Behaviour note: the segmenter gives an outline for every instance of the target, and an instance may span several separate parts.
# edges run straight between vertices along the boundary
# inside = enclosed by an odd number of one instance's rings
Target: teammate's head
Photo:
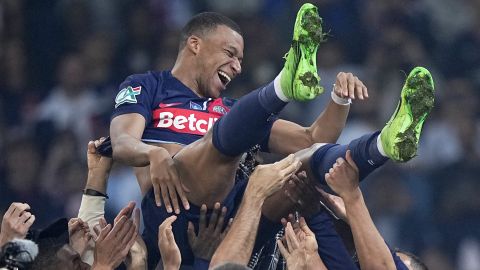
[[[241,64],[243,57],[243,51],[244,47],[243,38],[239,26],[230,19],[220,14],[212,12],[205,12],[194,16],[186,25],[182,30],[180,42],[180,55],[186,56],[185,58],[193,76],[194,85],[199,94],[205,97],[218,97],[222,91],[230,81],[241,72]]]
[[[408,268],[408,269],[413,270],[428,270],[427,266],[421,261],[418,257],[411,253],[397,248],[395,251],[396,254]]]

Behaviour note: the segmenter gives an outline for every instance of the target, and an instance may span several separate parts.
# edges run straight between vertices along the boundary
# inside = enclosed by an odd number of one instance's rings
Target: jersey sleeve
[[[112,115],[112,119],[119,115],[131,113],[138,113],[142,115],[148,124],[152,119],[152,108],[154,101],[156,88],[156,84],[152,81],[149,81],[148,78],[142,78],[145,76],[131,75],[125,81],[120,84],[118,93],[115,98],[115,108]]]

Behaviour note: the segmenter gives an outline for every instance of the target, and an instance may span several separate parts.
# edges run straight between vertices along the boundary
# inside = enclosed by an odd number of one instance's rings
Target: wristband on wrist
[[[333,88],[331,92],[331,97],[333,101],[337,104],[342,105],[350,105],[352,102],[351,98],[345,98],[339,97],[334,91],[336,86],[337,85],[333,84]]]
[[[108,195],[102,193],[93,189],[92,189],[87,188],[83,190],[83,193],[84,195],[97,196],[105,197],[107,199],[109,198]]]

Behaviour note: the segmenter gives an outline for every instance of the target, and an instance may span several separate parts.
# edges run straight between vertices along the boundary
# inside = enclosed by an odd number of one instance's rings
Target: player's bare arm
[[[397,269],[389,249],[384,240],[373,223],[359,187],[358,169],[351,156],[350,150],[348,150],[345,159],[338,157],[337,161],[325,176],[326,181],[331,188],[343,199],[345,206],[346,216],[351,228],[358,257],[361,269]]]
[[[311,146],[315,143],[335,143],[340,135],[345,125],[350,107],[349,99],[358,99],[363,100],[368,97],[368,90],[361,80],[351,73],[339,72],[333,90],[332,99],[324,110],[316,120],[310,127],[303,127],[295,123],[283,120],[276,121],[273,125],[269,141],[269,148],[271,152],[282,154],[291,154]],[[333,98],[337,99],[334,102]]]
[[[229,231],[213,256],[210,264],[211,268],[225,262],[232,262],[244,265],[247,264],[252,252],[261,215],[261,210],[264,200],[283,187],[286,181],[298,170],[301,165],[299,160],[290,155],[286,158],[273,164],[263,165],[259,165],[252,174],[251,176],[237,214]],[[239,252],[232,253],[231,250],[235,250]]]
[[[114,159],[121,161],[131,166],[140,167],[150,165],[150,177],[154,189],[156,202],[158,206],[162,206],[162,199],[168,212],[175,210],[176,214],[180,212],[179,202],[176,193],[179,195],[185,209],[189,209],[189,204],[186,196],[185,191],[180,182],[177,171],[173,164],[173,161],[168,151],[161,147],[146,144],[141,141],[141,137],[145,127],[145,119],[139,114],[131,113],[118,116],[112,119],[110,127],[110,134],[112,142],[113,155]]]
[[[145,128],[145,120],[142,115],[135,113],[131,113],[118,116],[112,119],[110,127],[110,133],[112,144],[113,154],[113,158],[126,164],[131,166],[140,167],[146,166],[150,164],[150,157],[149,159],[150,152],[154,151],[163,152],[161,148],[143,143],[141,137]]]

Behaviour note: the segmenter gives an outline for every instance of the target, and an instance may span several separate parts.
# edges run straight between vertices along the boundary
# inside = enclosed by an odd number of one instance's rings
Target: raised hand
[[[258,196],[263,199],[268,197],[277,191],[281,189],[288,179],[290,179],[295,172],[300,168],[301,164],[300,160],[296,158],[293,154],[279,161],[272,164],[262,165],[257,166],[255,170],[250,177],[246,192],[250,192]]]
[[[285,229],[285,234],[284,238],[285,244],[280,240],[277,240],[280,252],[287,262],[287,269],[326,269],[318,254],[318,245],[316,241],[314,233],[309,229],[303,217],[301,217],[299,221],[298,227],[295,231],[292,226],[291,222],[287,222]]]
[[[292,202],[296,204],[296,208],[305,216],[309,216],[319,212],[322,208],[319,198],[320,198],[320,194],[314,186],[315,184],[310,182],[305,171],[301,171],[293,175],[284,188],[284,193]]]
[[[30,206],[25,203],[13,202],[3,216],[1,227],[0,236],[0,247],[6,243],[16,238],[22,239],[26,237],[29,229],[35,220],[35,216],[31,214],[28,210],[30,210]]]
[[[348,223],[349,223],[347,216],[346,211],[345,205],[343,200],[341,197],[330,194],[319,188],[316,189],[321,193],[322,202],[326,204],[326,206],[332,210],[337,217],[343,220]]]
[[[208,223],[206,222],[207,208],[205,204],[202,205],[200,211],[199,226],[198,235],[195,234],[194,226],[193,223],[189,222],[188,227],[188,232],[189,242],[195,257],[210,261],[216,249],[225,236],[229,229],[233,220],[232,218],[224,231],[222,230],[227,209],[225,206],[220,211],[220,203],[216,203]]]
[[[332,168],[330,168],[329,172],[325,174],[325,179],[327,183],[333,191],[339,195],[344,200],[349,197],[358,193],[359,189],[359,172],[358,168],[353,160],[351,156],[351,151],[347,149],[346,155],[346,159],[338,158]]]
[[[361,80],[360,80],[355,76],[351,73],[340,72],[337,75],[333,90],[338,97],[355,99],[357,96],[361,100],[368,98],[368,90]]]
[[[137,229],[134,221],[126,217],[128,216],[122,216],[113,226],[110,224],[105,225],[107,221],[100,222],[100,225],[96,228],[98,236],[95,241],[94,262],[92,269],[113,269],[119,266],[122,261],[124,260],[135,240],[137,235]]]
[[[69,240],[69,244],[72,248],[74,250],[81,256],[82,256],[86,249],[88,245],[88,243],[92,237],[88,224],[79,218],[73,218],[69,220],[68,224]]]
[[[113,163],[112,159],[107,157],[102,156],[98,153],[97,148],[104,140],[105,142],[105,137],[103,137],[94,141],[89,141],[87,149],[87,162],[89,174],[94,174],[99,177],[103,177],[107,178]]]
[[[176,214],[180,214],[180,209],[177,194],[180,198],[185,209],[189,210],[189,203],[185,193],[190,191],[181,184],[177,170],[169,153],[165,149],[159,148],[158,150],[150,152],[149,161],[150,159],[150,174],[152,183],[154,190],[155,199],[157,206],[161,206],[163,201],[164,204],[168,213],[172,213],[172,205]]]
[[[181,254],[174,237],[172,229],[172,223],[176,220],[177,216],[170,216],[159,226],[158,239],[158,244],[163,264],[163,270],[177,270],[180,268],[181,260]]]

